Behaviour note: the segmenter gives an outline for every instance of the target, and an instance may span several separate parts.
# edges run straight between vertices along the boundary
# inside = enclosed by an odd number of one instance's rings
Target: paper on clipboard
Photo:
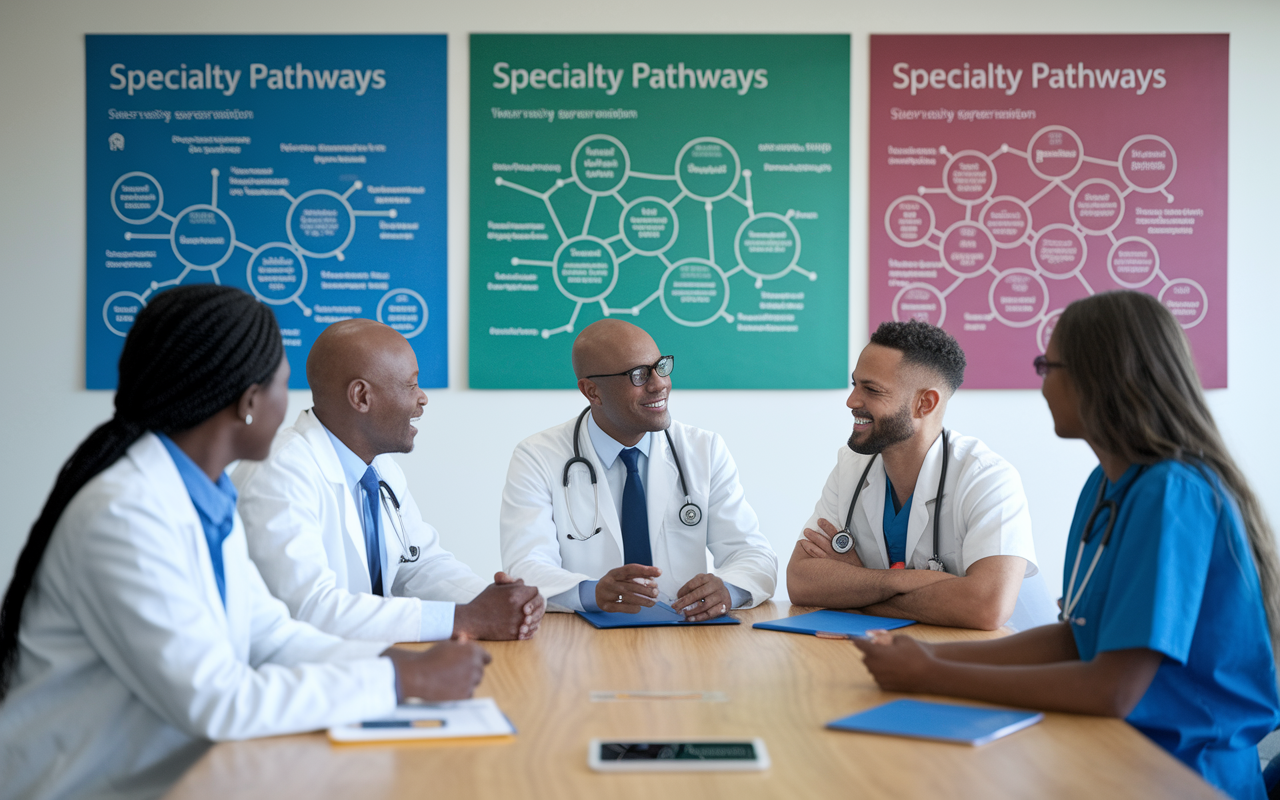
[[[471,739],[515,736],[516,730],[492,698],[473,698],[467,700],[430,704],[405,704],[398,706],[393,713],[382,718],[333,727],[328,730],[328,738],[335,743],[356,743]]]

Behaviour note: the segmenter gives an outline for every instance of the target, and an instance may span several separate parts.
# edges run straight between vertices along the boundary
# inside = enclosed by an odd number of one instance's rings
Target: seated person
[[[1274,650],[1280,637],[1280,570],[1275,537],[1257,497],[1225,446],[1204,397],[1187,338],[1175,318],[1155,297],[1137,292],[1109,292],[1068,304],[1035,365],[1058,437],[1085,440],[1100,462],[1082,489],[1069,533],[1064,568],[1062,621],[991,641],[929,645],[880,633],[874,642],[857,642],[876,681],[887,691],[948,695],[1033,709],[1123,718],[1227,796],[1260,800],[1265,797],[1256,744],[1280,722]]]
[[[606,318],[586,327],[573,344],[572,361],[579,389],[590,405],[574,419],[525,439],[514,450],[502,499],[501,544],[504,570],[544,589],[552,609],[635,613],[660,601],[671,604],[691,621],[711,620],[735,608],[750,608],[770,598],[776,584],[777,559],[744,496],[734,461],[720,435],[672,421],[668,407],[674,356],[663,356],[650,336],[634,324]],[[714,560],[715,574],[706,573],[708,549]]]
[[[939,328],[915,320],[881,323],[858,359],[847,405],[853,412],[853,433],[837,454],[837,462],[788,564],[787,583],[793,604],[859,610],[869,614],[910,619],[931,624],[992,630],[1009,623],[1017,630],[1054,619],[1053,607],[1037,574],[1029,511],[1017,471],[977,439],[942,429],[947,402],[963,381],[966,359],[956,340]]]
[[[295,733],[385,716],[403,699],[449,700],[469,697],[489,660],[483,649],[464,641],[444,643],[423,654],[387,648],[387,643],[346,641],[290,619],[286,606],[270,596],[247,553],[234,489],[223,469],[234,459],[264,457],[286,411],[289,370],[276,321],[270,309],[238,289],[201,283],[161,291],[139,314],[123,345],[114,417],[91,433],[64,465],[20,556],[0,613],[0,795],[10,798],[159,797],[216,741]]]
[[[527,639],[535,633],[546,605],[536,588],[498,573],[490,586],[440,545],[437,531],[425,522],[391,453],[410,453],[428,396],[417,386],[418,366],[413,349],[401,333],[370,319],[350,319],[329,326],[317,337],[306,363],[314,407],[301,413],[293,426],[280,432],[266,461],[241,463],[234,474],[251,555],[271,592],[286,603],[294,617],[332,634],[350,638],[401,641],[431,641],[462,633],[481,639]]]

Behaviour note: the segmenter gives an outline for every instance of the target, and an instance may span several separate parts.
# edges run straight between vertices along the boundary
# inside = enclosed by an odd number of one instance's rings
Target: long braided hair
[[[275,317],[269,309],[239,289],[208,284],[176,287],[159,294],[139,313],[127,337],[119,363],[119,377],[114,416],[91,433],[65,463],[21,553],[0,611],[0,702],[6,696],[18,659],[18,635],[23,607],[58,520],[72,499],[89,481],[116,462],[147,430],[171,434],[191,429],[236,401],[249,386],[269,381],[283,359],[283,343]]]
[[[1140,292],[1118,291],[1099,294],[1070,303],[1063,313],[1053,333],[1066,369],[1079,392],[1081,420],[1090,441],[1131,463],[1149,464],[1168,459],[1205,467],[1216,473],[1239,507],[1258,573],[1274,651],[1280,648],[1280,563],[1276,540],[1261,503],[1227,449],[1201,388],[1188,340],[1170,312],[1156,298]]]

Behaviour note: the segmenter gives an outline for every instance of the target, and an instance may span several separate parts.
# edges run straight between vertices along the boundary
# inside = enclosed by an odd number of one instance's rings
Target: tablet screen
[[[754,761],[758,759],[753,742],[742,742],[653,742],[637,743],[605,742],[600,745],[600,761],[605,762],[676,760],[721,761]]]

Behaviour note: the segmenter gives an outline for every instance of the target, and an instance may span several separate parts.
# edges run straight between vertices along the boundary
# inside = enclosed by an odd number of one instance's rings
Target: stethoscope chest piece
[[[843,554],[848,552],[853,548],[854,540],[851,534],[846,530],[842,530],[833,537],[831,542],[833,550],[838,553]]]
[[[687,502],[680,510],[679,514],[681,522],[687,526],[696,526],[702,519],[702,512],[699,506],[691,502]]]

